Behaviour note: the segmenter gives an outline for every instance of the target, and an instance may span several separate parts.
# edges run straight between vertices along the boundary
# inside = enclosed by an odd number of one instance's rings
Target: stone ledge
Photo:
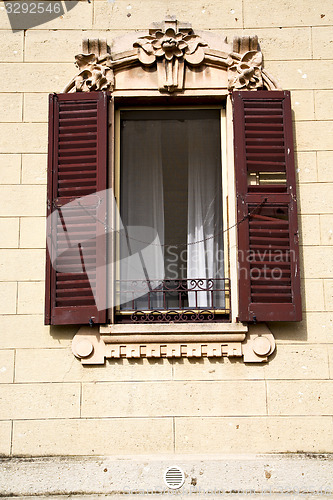
[[[248,327],[241,323],[175,323],[161,324],[157,323],[133,324],[115,324],[103,326],[100,327],[100,334],[113,334],[118,335],[131,334],[158,333],[159,335],[165,333],[177,333],[181,334],[192,333],[190,334],[199,333],[245,333],[248,331]]]
[[[19,497],[30,495],[76,495],[95,495],[109,495],[112,499],[125,494],[127,499],[134,495],[142,499],[146,494],[160,496],[164,494],[169,495],[173,493],[182,498],[195,495],[195,498],[212,498],[237,495],[242,496],[256,495],[260,497],[267,495],[271,498],[275,495],[280,498],[292,495],[321,495],[325,498],[332,498],[333,490],[331,480],[332,454],[266,454],[264,455],[174,455],[158,457],[154,456],[88,457],[50,457],[1,459],[0,464],[0,491],[2,496]],[[176,465],[185,472],[185,485],[179,490],[170,490],[164,484],[163,475],[166,468]]]
[[[263,323],[247,327],[240,324],[212,324],[204,325],[180,324],[180,331],[177,323],[171,323],[166,325],[118,325],[122,328],[115,334],[114,329],[117,325],[107,326],[99,328],[82,326],[74,337],[72,343],[72,352],[84,364],[89,365],[104,364],[106,358],[138,358],[142,357],[153,358],[165,357],[170,358],[193,357],[220,357],[224,356],[237,357],[244,357],[244,362],[265,362],[275,349],[275,339],[268,327]],[[237,328],[249,328],[248,335],[244,332],[237,332]],[[223,325],[228,325],[231,329],[223,332]],[[111,332],[109,335],[101,335],[101,332]],[[191,326],[197,327],[191,331]]]

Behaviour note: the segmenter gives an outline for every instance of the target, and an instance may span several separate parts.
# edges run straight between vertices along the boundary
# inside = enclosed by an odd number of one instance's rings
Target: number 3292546
[[[5,2],[6,10],[9,14],[39,14],[48,13],[52,14],[53,13],[58,14],[62,12],[62,7],[61,2],[23,2]]]

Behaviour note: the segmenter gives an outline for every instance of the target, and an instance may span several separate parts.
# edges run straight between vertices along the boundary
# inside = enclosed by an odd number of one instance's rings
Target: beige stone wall
[[[144,0],[82,1],[65,16],[24,32],[12,33],[6,12],[0,7],[1,78],[0,83],[0,247],[0,455],[195,453],[313,452],[332,452],[333,304],[333,222],[332,218],[333,104],[332,76],[333,70],[332,0],[275,0],[180,1]],[[265,69],[279,80],[284,89],[291,89],[294,109],[300,215],[304,321],[299,324],[271,324],[277,343],[277,351],[267,365],[247,365],[237,360],[124,360],[108,362],[105,367],[83,367],[71,354],[70,343],[76,327],[43,327],[43,302],[47,129],[47,93],[60,91],[75,73],[73,58],[81,50],[81,38],[88,36],[113,37],[131,30],[146,29],[151,22],[162,20],[166,14],[176,14],[179,20],[191,22],[194,28],[224,33],[229,39],[235,34],[258,34],[265,59]]]

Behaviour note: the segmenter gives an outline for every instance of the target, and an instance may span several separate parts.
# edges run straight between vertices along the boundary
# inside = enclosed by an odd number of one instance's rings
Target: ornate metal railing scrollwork
[[[230,281],[226,278],[215,279],[207,278],[196,278],[198,279],[134,280],[116,280],[116,301],[121,305],[116,315],[118,322],[147,323],[154,322],[205,322],[229,319],[230,311]]]

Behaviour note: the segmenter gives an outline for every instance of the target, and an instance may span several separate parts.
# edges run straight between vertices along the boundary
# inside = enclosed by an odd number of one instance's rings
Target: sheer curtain
[[[121,284],[121,309],[132,309],[132,305],[129,301],[136,295],[135,309],[146,308],[157,308],[162,306],[162,293],[158,293],[158,286],[164,278],[164,263],[163,248],[159,244],[164,245],[164,215],[163,182],[161,145],[161,123],[157,120],[123,120],[122,125],[122,167],[121,200],[122,223],[124,228],[120,235],[120,280],[129,280],[128,284]],[[132,294],[128,293],[128,286],[134,288]],[[141,283],[146,280],[153,280],[150,284]],[[154,244],[149,246],[145,243],[151,242]],[[131,284],[135,279],[137,283]],[[150,296],[148,302],[148,291]]]
[[[189,120],[188,125],[188,229],[187,249],[188,251],[187,268],[188,287],[192,290],[188,293],[189,307],[207,308],[212,307],[223,308],[225,303],[225,293],[216,289],[224,289],[224,282],[217,278],[224,278],[222,198],[222,190],[220,144],[220,131],[216,121],[211,119]],[[212,283],[211,279],[218,280]]]

